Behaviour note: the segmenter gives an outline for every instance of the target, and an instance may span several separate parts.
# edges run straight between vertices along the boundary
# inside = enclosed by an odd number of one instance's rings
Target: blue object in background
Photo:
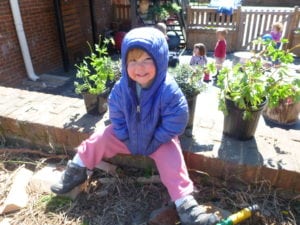
[[[234,9],[238,8],[238,6],[241,6],[242,2],[242,0],[210,0],[210,2],[209,7],[213,7],[218,8],[223,7],[229,9],[231,8]]]
[[[265,41],[271,41],[272,39],[272,38],[271,34],[266,34],[262,36],[262,39]]]
[[[222,6],[218,8],[217,12],[220,13],[227,15],[232,15],[233,13],[233,8],[232,7],[228,7]]]

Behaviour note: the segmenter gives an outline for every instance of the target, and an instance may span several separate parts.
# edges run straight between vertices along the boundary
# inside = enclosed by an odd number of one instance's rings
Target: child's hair
[[[273,22],[272,28],[275,28],[278,32],[282,32],[283,28],[283,24],[280,22],[275,22],[274,24]]]
[[[160,22],[156,24],[155,27],[156,28],[161,31],[164,35],[167,35],[167,27],[165,23]]]
[[[217,27],[216,34],[220,34],[224,37],[228,34],[228,30],[225,28],[218,28]]]
[[[145,51],[139,48],[132,48],[134,49],[130,49],[127,54],[126,64],[127,63],[128,65],[128,62],[136,60],[140,58]]]
[[[198,48],[199,52],[200,57],[201,56],[205,56],[206,54],[206,46],[202,43],[196,43],[194,46],[194,48]]]

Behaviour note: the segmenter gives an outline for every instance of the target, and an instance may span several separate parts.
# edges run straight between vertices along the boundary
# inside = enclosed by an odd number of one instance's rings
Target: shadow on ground
[[[223,135],[220,147],[218,151],[218,155],[219,159],[230,162],[238,164],[261,166],[263,165],[264,161],[262,156],[258,149],[255,137],[251,139],[246,141],[242,141],[236,140],[225,135]]]
[[[278,123],[266,118],[267,117],[263,117],[266,124],[268,126],[271,128],[280,128],[286,130],[300,130],[300,121],[299,119],[296,123],[288,124],[282,124]]]

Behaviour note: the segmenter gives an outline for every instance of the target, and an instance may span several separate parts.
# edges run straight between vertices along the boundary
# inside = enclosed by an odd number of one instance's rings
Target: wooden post
[[[290,48],[292,47],[292,46],[294,35],[294,30],[297,28],[300,21],[300,13],[299,8],[300,7],[296,6],[294,7],[294,11],[291,17],[290,24],[288,27],[287,33],[287,37],[289,41],[288,46],[286,47]]]
[[[240,19],[242,18],[241,15],[241,7],[240,5],[237,9],[236,14],[236,26],[234,32],[234,36],[232,40],[233,40],[232,43],[234,44],[233,51],[237,51],[236,50],[241,48],[239,47],[243,44],[239,42],[243,41],[242,40],[242,38],[239,38],[240,30],[241,26],[244,26],[244,22]]]
[[[135,0],[131,0],[130,2],[130,6],[131,22],[131,28],[133,28],[137,26],[138,25],[137,14],[137,1]]]

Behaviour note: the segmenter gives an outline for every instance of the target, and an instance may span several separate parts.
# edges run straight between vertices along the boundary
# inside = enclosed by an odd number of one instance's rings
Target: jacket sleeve
[[[108,101],[109,107],[109,115],[112,125],[114,133],[118,139],[122,141],[126,141],[129,137],[128,132],[128,128],[126,122],[125,115],[123,109],[123,108],[125,104],[122,104],[121,89],[117,82],[110,94]]]
[[[197,63],[195,61],[195,57],[193,55],[190,60],[190,65],[195,65]]]
[[[183,133],[187,124],[188,120],[188,107],[187,102],[182,92],[177,84],[172,87],[167,87],[162,95],[161,104],[161,123],[157,128],[154,134],[152,141],[148,147],[148,151],[153,152],[162,144],[169,142],[173,138]]]

